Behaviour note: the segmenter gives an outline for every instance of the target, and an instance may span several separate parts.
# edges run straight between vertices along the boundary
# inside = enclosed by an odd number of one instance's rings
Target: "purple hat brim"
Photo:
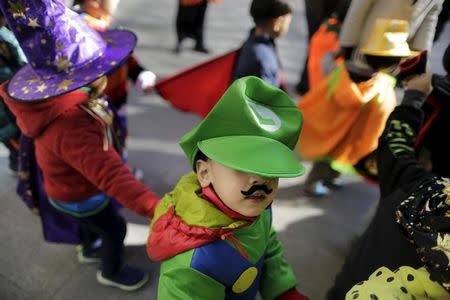
[[[113,30],[99,33],[106,43],[106,48],[102,56],[71,72],[60,72],[48,78],[39,77],[34,71],[30,63],[24,66],[13,76],[8,85],[7,90],[9,96],[14,99],[20,101],[35,101],[44,100],[53,97],[62,95],[89,84],[99,78],[110,73],[119,67],[124,60],[130,56],[137,42],[137,38],[135,34],[127,30]]]

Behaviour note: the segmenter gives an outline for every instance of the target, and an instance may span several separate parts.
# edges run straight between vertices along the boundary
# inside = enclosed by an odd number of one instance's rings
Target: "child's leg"
[[[194,49],[205,52],[207,51],[204,44],[204,24],[207,6],[208,4],[206,0],[205,2],[199,5],[197,11],[197,16],[195,22],[195,32],[194,32],[196,44]]]
[[[304,184],[304,191],[308,194],[312,196],[319,197],[327,195],[329,193],[329,189],[324,185],[322,181],[326,178],[329,172],[330,167],[328,163],[322,161],[318,161],[313,164],[312,168],[308,174]]]
[[[320,161],[315,161],[305,181],[305,185],[309,185],[319,181],[326,180],[331,180],[338,177],[340,173],[331,168],[330,164],[328,162]]]
[[[97,233],[91,231],[83,226],[80,226],[80,235],[81,245],[77,246],[77,251],[78,261],[81,263],[96,263],[100,261],[101,253],[101,249],[102,241],[100,237]]]
[[[334,170],[328,162],[318,161],[313,164],[312,168],[307,177],[304,184],[305,188],[305,192],[312,196],[316,196],[318,197],[327,195],[329,192],[329,187],[334,188],[338,188],[342,185],[336,180],[340,175],[340,173]]]
[[[127,266],[123,263],[124,249],[123,243],[126,233],[126,223],[124,219],[114,208],[110,201],[105,208],[98,213],[92,216],[75,218],[79,224],[83,227],[86,232],[92,232],[98,234],[101,239],[101,262],[100,269],[97,273],[97,281],[101,284],[119,288],[126,291],[133,291],[142,287],[148,280],[149,276],[145,271],[135,268]]]
[[[102,240],[101,251],[101,267],[102,273],[106,276],[111,276],[118,272],[122,266],[124,247],[123,242],[126,232],[126,223],[123,217],[114,209],[110,203],[101,211],[99,213],[89,217],[81,218],[76,218],[85,232],[93,232],[99,235]]]

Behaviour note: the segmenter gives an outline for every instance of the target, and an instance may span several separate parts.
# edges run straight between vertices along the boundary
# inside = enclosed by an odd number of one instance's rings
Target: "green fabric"
[[[346,300],[360,299],[361,300],[371,300],[375,299],[390,300],[430,299],[441,299],[450,296],[445,289],[436,282],[429,279],[430,275],[425,268],[416,269],[406,266],[404,266],[393,272],[386,267],[382,267],[373,272],[368,280],[354,286],[346,295]]]
[[[303,168],[297,159],[293,165],[292,154],[287,154],[286,147],[292,150],[296,145],[300,132],[302,121],[301,113],[291,98],[281,90],[254,76],[248,76],[236,80],[228,89],[203,121],[182,137],[180,145],[194,167],[195,159],[201,141],[201,150],[215,156],[218,162],[230,167],[245,166],[249,173],[259,174],[264,176],[277,177],[284,177],[299,176],[302,172]],[[243,142],[239,137],[232,141],[235,136],[247,136],[244,147],[246,152],[236,151],[234,147],[238,144]],[[267,138],[263,144],[271,148],[270,152],[261,152],[261,137]],[[261,173],[261,162],[267,162],[264,167],[263,173]],[[258,142],[259,148],[250,146]],[[228,137],[226,144],[221,138]],[[290,167],[282,169],[282,166]]]
[[[269,242],[267,249],[263,268],[266,272],[263,272],[260,284],[260,293],[263,299],[273,299],[288,290],[296,286],[298,282],[292,269],[285,259],[283,258],[284,252],[281,244],[276,237],[275,231],[272,226],[270,231]]]
[[[180,254],[162,263],[160,271],[160,275],[157,295],[159,300],[180,300],[193,299],[200,300],[223,299],[225,298],[225,286],[213,279],[196,270],[189,267],[194,250],[192,250]]]
[[[201,188],[199,184],[195,173],[191,172],[183,176],[172,191],[164,196],[157,207],[151,225],[152,227],[156,220],[167,211],[170,206],[175,206],[176,214],[182,218],[186,224],[200,226],[210,228],[236,228],[246,223],[243,221],[237,221],[229,217],[222,212],[209,202],[200,197]]]
[[[218,161],[227,166],[233,169],[248,173],[256,174],[267,177],[296,177],[304,174],[304,167],[299,164],[297,156],[292,150],[276,141],[265,137],[249,136],[229,136],[205,140],[198,143],[199,149],[209,158],[215,161]],[[236,153],[258,153],[258,155],[248,155],[245,160],[240,161],[236,161]],[[261,159],[261,157],[270,157],[270,159]],[[233,149],[233,151],[228,151],[225,149]]]
[[[341,74],[345,67],[345,64],[338,64],[335,70],[330,74],[328,79],[327,82],[328,88],[327,93],[327,97],[326,95],[327,100],[331,99],[331,98],[341,79]]]
[[[276,235],[271,223],[270,210],[265,210],[251,225],[232,231],[244,248],[251,263],[255,263],[264,255],[266,256],[264,264],[260,290],[263,299],[273,299],[277,296],[297,285],[297,281],[292,269],[284,259],[281,243],[276,239]],[[169,299],[225,299],[225,288],[222,284],[190,267],[194,248],[162,262],[158,290],[158,299],[164,300]],[[153,222],[166,212],[169,207],[175,206],[176,214],[189,224],[210,228],[234,228],[243,224],[243,221],[237,221],[227,216],[212,204],[198,196],[200,189],[195,173],[189,173],[181,178],[173,191],[165,196],[158,205]]]

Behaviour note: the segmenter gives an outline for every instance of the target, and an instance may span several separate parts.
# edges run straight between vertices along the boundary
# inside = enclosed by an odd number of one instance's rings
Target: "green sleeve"
[[[176,300],[197,299],[195,300],[225,299],[225,287],[220,283],[196,270],[189,267],[189,265],[179,264],[176,261],[183,257],[175,257],[162,263],[158,289],[158,300]],[[185,256],[183,253],[177,256]]]
[[[261,295],[264,300],[273,299],[299,284],[292,269],[283,256],[284,254],[281,243],[277,240],[274,228],[272,227],[270,232],[269,241],[263,267],[263,273],[261,277],[260,290]]]

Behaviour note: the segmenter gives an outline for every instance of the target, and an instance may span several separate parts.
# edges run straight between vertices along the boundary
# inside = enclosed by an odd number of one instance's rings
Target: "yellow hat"
[[[399,19],[393,19],[377,18],[371,33],[365,45],[361,48],[361,53],[364,54],[380,56],[401,57],[407,57],[415,54],[417,52],[411,51],[407,42],[409,31],[409,26],[408,21]]]

